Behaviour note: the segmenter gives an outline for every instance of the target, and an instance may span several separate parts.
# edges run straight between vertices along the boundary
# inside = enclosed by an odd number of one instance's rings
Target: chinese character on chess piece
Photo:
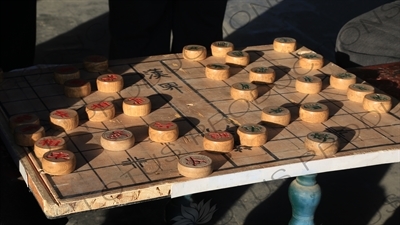
[[[96,80],[97,87],[98,91],[108,93],[114,93],[118,92],[122,90],[124,85],[124,81],[122,76],[117,74],[102,74],[104,75],[100,75]]]
[[[79,119],[78,114],[75,110],[71,109],[59,109],[52,111],[50,114],[50,120],[51,126],[55,129],[59,130],[68,131],[75,129],[78,125],[79,123]]]
[[[86,112],[89,120],[95,122],[100,122],[113,119],[115,115],[115,108],[112,102],[108,101],[97,101],[88,104],[85,109]]]
[[[68,174],[74,171],[76,166],[76,158],[73,152],[66,150],[53,150],[45,153],[41,161],[42,163],[42,168],[45,173],[52,175],[63,175]]]
[[[103,133],[101,137],[100,142],[101,146],[106,150],[111,151],[123,151],[128,149],[134,146],[135,140],[133,133],[128,130],[124,129],[113,129],[115,130],[110,130]]]
[[[329,108],[324,104],[316,102],[306,102],[308,103],[303,103],[300,107],[299,112],[299,116],[302,121],[310,123],[321,123],[327,120],[329,116]]]
[[[237,131],[240,140],[240,144],[246,146],[255,146],[253,147],[264,145],[267,141],[267,130],[264,126],[257,124],[244,124],[239,127]]]
[[[180,174],[186,177],[191,178],[198,178],[205,177],[211,174],[213,170],[212,165],[212,159],[209,157],[204,155],[196,154],[190,154],[192,155],[188,155],[181,157],[180,158],[178,164],[178,170]]]
[[[210,132],[205,134],[203,140],[203,146],[206,151],[222,152],[225,153],[232,151],[234,146],[234,139],[231,133],[230,133],[226,131],[218,131],[214,132]]]
[[[178,139],[179,135],[179,130],[177,124],[173,122],[169,121],[158,121],[151,123],[149,126],[149,139],[155,142],[165,143],[172,142]]]
[[[35,156],[40,159],[41,159],[46,152],[54,150],[59,150],[66,149],[66,143],[64,139],[65,138],[54,136],[46,136],[39,139],[35,142],[34,149]]]
[[[230,91],[231,97],[235,100],[243,100],[252,101],[258,98],[258,92],[257,85],[253,84],[254,83],[242,82],[238,82],[240,83],[236,83],[232,84]]]
[[[139,96],[137,97],[133,97],[125,98],[122,106],[124,114],[130,116],[136,116],[136,117],[148,115],[151,111],[151,104],[150,99],[146,97]]]

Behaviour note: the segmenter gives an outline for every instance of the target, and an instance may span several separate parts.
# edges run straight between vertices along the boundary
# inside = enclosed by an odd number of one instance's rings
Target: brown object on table
[[[149,132],[149,137],[152,141],[161,143],[165,143],[172,142],[178,139],[179,135],[179,129],[176,123],[169,121],[157,121],[150,124],[148,132]]]
[[[42,164],[42,168],[45,173],[52,175],[63,175],[68,174],[74,171],[76,166],[76,158],[73,152],[66,150],[55,150],[47,152],[46,152],[41,160]]]
[[[89,120],[95,122],[100,122],[113,119],[115,115],[115,108],[112,102],[108,101],[97,101],[88,104],[85,109],[86,112]]]
[[[260,66],[262,67],[254,67],[250,70],[249,77],[250,82],[256,81],[255,82],[269,83],[269,84],[274,82],[275,80],[276,75],[274,69],[268,67],[264,67]]]
[[[224,64],[216,63],[212,63],[214,64],[208,64],[205,69],[205,73],[207,78],[214,80],[224,80],[229,78],[230,76],[230,70],[229,72],[230,67],[228,65]]]
[[[89,72],[98,72],[107,71],[108,69],[108,60],[106,57],[98,55],[93,55],[86,57],[84,60],[84,68]]]
[[[347,90],[347,96],[350,101],[359,102],[357,103],[362,103],[364,99],[365,95],[370,94],[375,92],[374,87],[370,86],[372,85],[362,84],[351,84]]]
[[[50,113],[50,121],[53,128],[58,130],[69,131],[74,129],[78,126],[79,122],[79,119],[78,114],[75,110],[69,109],[57,109],[59,110],[55,110]]]
[[[344,73],[340,73],[332,74],[330,77],[330,84],[333,88],[341,90],[346,90],[350,87],[349,86],[356,83],[356,77],[354,74],[346,72],[342,72]]]
[[[338,150],[339,145],[338,138],[337,136],[331,133],[327,132],[310,132],[306,137],[305,142],[304,140],[305,147],[309,150],[314,152],[316,156],[321,156],[328,157],[334,155]]]
[[[124,129],[114,129],[116,130],[112,130],[104,132],[101,137],[100,141],[101,145],[105,150],[112,151],[123,151],[128,149],[134,146],[135,141],[135,137],[133,136],[132,132],[129,131]]]
[[[230,91],[231,97],[235,100],[241,100],[239,99],[250,101],[256,100],[258,96],[258,92],[257,85],[256,85],[252,83],[244,82],[239,82],[241,83],[236,83],[232,84]]]
[[[72,79],[67,81],[64,84],[64,93],[67,97],[74,98],[79,98],[89,96],[87,95],[91,94],[91,83],[83,79]]]
[[[213,172],[212,164],[212,160],[210,157],[203,155],[197,155],[194,154],[190,155],[184,156],[179,159],[178,166],[178,170],[180,174],[186,177],[191,178],[200,178],[205,177],[209,175]]]
[[[137,116],[135,117],[148,115],[151,111],[151,102],[149,98],[145,97],[137,96],[139,97],[133,97],[124,99],[122,107],[123,109],[124,114],[130,116]]]
[[[247,66],[250,62],[250,57],[248,53],[245,51],[235,50],[227,53],[225,58],[225,62],[230,65],[241,66]]]
[[[35,124],[39,125],[40,123],[40,121],[37,115],[35,114],[29,113],[25,113],[27,114],[18,114],[10,117],[9,123],[10,125],[11,131],[13,132],[16,126],[27,124]]]
[[[313,102],[310,102],[302,104],[299,110],[299,116],[302,121],[310,123],[321,123],[327,120],[329,116],[329,108],[325,105],[321,103]]]
[[[104,75],[100,75],[96,80],[97,87],[98,91],[108,93],[113,93],[118,92],[122,90],[124,85],[124,81],[122,76],[117,74],[102,74]]]
[[[253,146],[255,147],[260,146],[266,143],[267,141],[267,130],[264,126],[257,124],[245,124],[243,125],[242,125],[238,128],[237,133],[240,139],[240,144],[246,146]]]
[[[296,39],[288,37],[280,37],[274,39],[273,44],[274,51],[280,52],[283,53],[289,53],[295,51],[297,47],[296,40]]]
[[[206,59],[207,55],[207,51],[205,47],[200,45],[186,45],[188,46],[184,46],[182,53],[184,59],[192,61],[200,61]]]
[[[80,78],[80,72],[77,67],[71,66],[60,66],[62,67],[58,67],[54,72],[54,78],[57,84],[63,84],[67,81],[72,79],[76,79]]]
[[[299,64],[301,68],[305,69],[314,70],[322,68],[324,64],[324,60],[322,55],[312,52],[307,52],[309,53],[304,53],[300,55],[299,60]]]
[[[383,90],[388,94],[400,100],[400,62],[394,62],[396,63],[391,63],[361,67],[347,69],[347,71],[353,73],[360,78],[364,80],[368,83],[381,90]]]
[[[386,113],[390,111],[392,107],[392,104],[390,96],[383,94],[372,93],[372,94],[366,94],[363,100],[363,108],[366,110],[371,112]]]
[[[54,136],[46,136],[39,139],[35,142],[34,149],[35,156],[40,159],[41,158],[42,158],[45,153],[49,151],[56,150],[66,149],[66,143],[64,139],[65,138]]]
[[[267,124],[267,126],[276,127],[284,127],[290,124],[291,115],[290,111],[286,108],[277,106],[269,106],[262,109],[261,120]]]
[[[295,87],[298,92],[306,94],[316,94],[320,92],[322,88],[322,81],[319,77],[313,76],[301,76],[296,79]]]
[[[211,51],[213,56],[218,57],[225,57],[227,53],[234,50],[234,46],[233,43],[225,41],[216,41],[211,44]]]
[[[14,139],[17,145],[29,147],[30,146],[34,146],[35,142],[44,136],[45,136],[45,130],[43,126],[36,124],[25,124],[23,125],[15,126]]]
[[[229,132],[223,131],[218,131],[214,132],[210,132],[205,134],[203,140],[203,146],[206,151],[221,152],[226,153],[232,151],[234,146],[234,140],[233,136]]]

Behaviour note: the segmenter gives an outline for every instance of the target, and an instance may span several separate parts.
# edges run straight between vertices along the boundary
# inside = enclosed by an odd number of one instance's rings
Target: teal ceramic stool
[[[314,175],[310,175],[300,176],[293,180],[289,188],[289,199],[291,203],[292,207],[292,217],[288,225],[314,225],[314,213],[320,201],[321,196],[321,192],[320,187],[316,182],[316,174]]]

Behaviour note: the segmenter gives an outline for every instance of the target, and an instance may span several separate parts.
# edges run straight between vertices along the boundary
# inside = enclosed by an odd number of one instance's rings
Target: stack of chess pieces
[[[33,146],[35,155],[42,163],[43,171],[51,175],[64,175],[74,171],[76,164],[76,159],[74,153],[68,150],[63,137],[46,136],[44,128],[35,114],[20,114],[10,118],[10,126],[12,130],[17,144],[23,146]],[[356,75],[345,72],[330,75],[330,85],[335,89],[347,91],[347,96],[350,101],[360,103],[366,111],[385,113],[392,109],[390,96],[375,93],[372,86],[362,83],[356,84]],[[272,105],[264,108],[260,116],[260,123],[242,124],[237,129],[240,145],[249,146],[263,146],[267,141],[268,127],[284,127],[289,125],[291,120],[291,112],[283,106]],[[230,77],[230,67],[247,67],[250,63],[250,56],[248,52],[235,49],[232,43],[225,41],[217,41],[211,44],[211,52],[212,56],[225,59],[225,63],[215,63],[206,65],[205,76],[212,80],[224,80]],[[255,101],[258,97],[258,85],[273,84],[276,76],[273,68],[265,66],[258,66],[250,69],[248,81],[231,84],[230,95],[235,100]],[[81,98],[91,94],[91,86],[89,81],[80,78],[79,69],[71,66],[58,67],[54,72],[54,79],[58,84],[63,85],[65,96],[72,98]],[[178,162],[178,171],[186,177],[197,178],[210,175],[213,171],[212,160],[207,155],[183,155]],[[338,138],[332,133],[320,131],[315,131],[307,135],[304,142],[306,148],[318,155],[331,156],[338,151]],[[125,129],[116,129],[104,132],[101,137],[100,144],[107,151],[123,151],[133,147],[136,141],[133,133]],[[221,153],[228,153],[234,149],[234,138],[231,132],[225,131],[213,131],[204,134],[203,145],[205,151]],[[155,142],[166,143],[173,142],[179,138],[179,126],[172,121],[155,121],[148,126],[148,134],[150,139]],[[329,119],[329,107],[319,102],[307,102],[300,105],[299,110],[299,116],[302,121],[310,123],[322,123]],[[64,131],[71,131],[79,125],[78,113],[72,109],[59,109],[51,112],[49,118],[52,127]],[[97,101],[86,104],[85,110],[90,121],[95,122],[101,122],[113,119],[115,115],[115,107],[112,101]],[[142,96],[127,98],[123,100],[122,110],[125,115],[136,117],[145,116],[151,113],[151,103],[148,97]],[[123,75],[112,73],[106,73],[99,76],[96,80],[97,90],[106,93],[113,93],[120,92],[124,87]],[[322,81],[318,76],[306,75],[297,77],[295,87],[298,92],[306,94],[318,94],[322,88]],[[309,70],[321,69],[324,65],[323,56],[311,51],[298,55],[298,65],[302,68]],[[182,55],[185,60],[196,61],[201,61],[207,58],[208,53],[204,46],[196,45],[188,45],[183,48]],[[296,40],[288,37],[283,37],[274,39],[273,48],[275,52],[286,54],[294,53],[297,49]],[[103,72],[108,70],[108,60],[101,56],[88,56],[84,62],[84,68],[90,72]],[[320,150],[322,145],[327,145],[323,152]]]

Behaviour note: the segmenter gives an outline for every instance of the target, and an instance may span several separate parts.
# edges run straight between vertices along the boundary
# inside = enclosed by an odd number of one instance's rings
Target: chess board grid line
[[[223,112],[217,107],[213,104],[212,103],[211,101],[206,98],[200,93],[199,93],[197,89],[196,89],[191,85],[171,68],[166,64],[162,61],[160,61],[164,66],[182,82],[188,87],[196,94],[213,108],[220,114],[224,117],[226,117],[225,113]]]
[[[285,161],[290,161],[294,160],[298,162],[303,163],[321,159],[328,159],[332,157],[318,156],[314,155],[307,151],[303,155],[284,158],[279,160],[274,160],[266,162],[259,162],[243,165],[236,165],[234,168],[235,170],[249,167],[262,166],[263,168],[269,167],[276,163],[280,164],[285,165]],[[109,192],[123,188],[125,190],[139,190],[135,187],[156,183],[163,183],[171,181],[178,179],[186,179],[182,176],[178,176],[176,177],[171,177],[158,180],[149,180],[148,182],[144,182],[133,184],[127,185],[123,185],[116,187],[104,189],[96,191],[87,192],[74,195],[63,196],[63,199],[68,200],[66,199],[74,198],[91,194],[100,194],[105,191]],[[224,174],[225,172],[234,169],[232,168],[220,168],[208,177],[212,177],[218,175],[215,173],[220,173]],[[349,154],[354,154],[352,150],[344,151],[339,153],[336,157],[345,156]],[[371,147],[363,147],[356,150],[369,152]],[[386,145],[382,145],[378,146],[375,146],[375,148],[379,148],[384,147],[389,150],[391,148]],[[398,143],[393,145],[393,149],[398,149]],[[312,157],[311,160],[307,158]]]
[[[145,77],[143,74],[142,78],[149,86],[154,91],[166,101],[168,105],[172,108],[183,118],[198,132],[201,133],[201,131],[185,116],[183,112],[182,112],[174,105],[167,99],[166,99],[164,95],[159,92],[158,91],[157,89],[153,87],[150,82],[149,83],[147,79],[145,79]],[[135,72],[139,73],[134,67],[130,65],[131,67]]]
[[[85,163],[95,175],[98,180],[100,181],[103,186],[103,187],[107,187],[105,183],[101,177],[97,172],[92,166],[90,163],[90,162],[85,156],[79,148],[74,141],[70,140],[72,141],[72,143],[78,151],[78,153],[85,161]],[[58,190],[59,192],[59,196],[63,196],[58,188],[54,188]],[[48,179],[49,181],[54,182],[51,178],[51,176],[49,176]],[[57,187],[55,183],[53,185],[53,187]]]
[[[227,114],[223,112],[217,107],[213,104],[211,103],[214,101],[211,101],[204,97],[198,90],[193,87],[182,78],[179,74],[175,73],[173,69],[171,68],[166,64],[162,61],[159,61],[164,64],[164,66],[168,68],[170,71],[172,73],[179,79],[184,83],[195,93],[208,103],[215,109],[224,117],[229,118]],[[273,153],[263,146],[260,148],[262,149],[272,157],[278,160],[279,158],[273,154]],[[228,159],[229,162],[235,166],[237,166],[237,164],[233,161],[230,159]],[[228,86],[230,86],[226,81],[222,81]],[[200,62],[203,66],[204,66],[204,64]],[[256,54],[258,54],[257,52]],[[252,104],[251,102],[250,104]]]

